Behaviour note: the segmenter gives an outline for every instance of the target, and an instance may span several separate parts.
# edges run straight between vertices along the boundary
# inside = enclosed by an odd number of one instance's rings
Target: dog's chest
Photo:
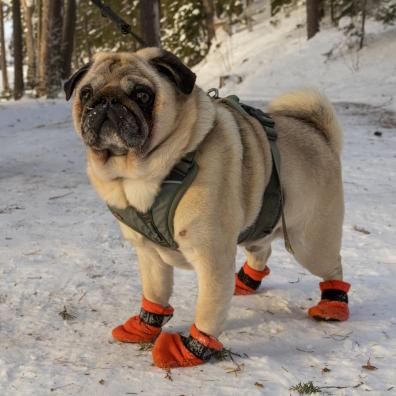
[[[143,213],[147,212],[153,204],[160,187],[160,183],[151,181],[143,180],[123,180],[122,185],[123,190],[129,204],[135,208],[139,211]]]

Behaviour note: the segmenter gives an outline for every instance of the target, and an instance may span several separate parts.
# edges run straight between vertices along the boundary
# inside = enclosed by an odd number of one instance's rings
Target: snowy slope
[[[216,361],[201,367],[173,370],[168,377],[165,372],[152,366],[150,352],[140,351],[138,346],[115,343],[111,338],[111,328],[138,310],[141,292],[135,255],[132,248],[122,241],[115,221],[89,185],[85,172],[84,148],[72,131],[69,106],[61,102],[25,101],[0,106],[0,395],[133,395],[288,395],[290,386],[312,380],[325,394],[344,395],[359,395],[369,391],[376,395],[396,394],[396,332],[395,281],[396,275],[395,220],[396,148],[395,115],[374,107],[346,104],[337,106],[345,130],[344,171],[347,209],[343,250],[345,278],[353,284],[350,295],[352,316],[346,324],[318,323],[306,317],[306,309],[319,298],[318,280],[299,267],[284,249],[281,242],[276,243],[270,262],[272,273],[258,295],[247,297],[234,297],[227,330],[220,338],[226,347],[241,355],[234,361]],[[196,285],[194,273],[178,270],[176,274],[176,287],[171,303],[176,309],[175,317],[166,327],[175,331],[186,331],[193,320]],[[368,359],[379,369],[373,371],[362,369]],[[65,308],[74,317],[65,321],[59,314]],[[237,266],[244,261],[243,253],[238,252]],[[354,230],[354,226],[363,227],[369,234]],[[376,129],[383,133],[382,137],[373,136]]]
[[[254,26],[254,30],[250,33],[245,29],[229,37],[220,30],[218,34],[218,44],[213,46],[209,56],[195,68],[200,85],[207,89],[219,86],[219,75],[236,75],[242,77],[242,84],[231,83],[226,85],[221,93],[226,94],[237,92],[239,96],[245,99],[269,99],[285,91],[297,88],[311,86],[321,89],[334,101],[347,101],[391,106],[396,110],[396,101],[394,97],[396,90],[396,26],[385,27],[380,23],[368,19],[366,27],[366,46],[360,51],[348,48],[347,44],[350,43],[340,29],[329,26],[323,26],[322,31],[309,41],[306,40],[305,7],[301,7],[289,16],[282,16],[275,28],[267,19]],[[332,51],[332,57],[325,56]]]

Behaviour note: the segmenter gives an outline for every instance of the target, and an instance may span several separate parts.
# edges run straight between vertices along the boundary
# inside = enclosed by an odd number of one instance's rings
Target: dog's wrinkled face
[[[144,52],[146,58],[136,54],[116,53],[98,54],[92,63],[84,66],[73,75],[65,84],[65,89],[68,100],[76,89],[73,107],[75,127],[86,145],[97,151],[106,151],[112,155],[124,155],[131,151],[142,154],[149,145],[153,127],[155,122],[158,90],[161,90],[160,76],[171,82],[177,95],[187,95],[192,92],[196,76],[173,55],[167,52],[156,49],[150,49]]]
[[[97,150],[109,150],[112,154],[119,155],[125,154],[130,149],[141,151],[149,136],[152,124],[152,114],[155,92],[150,86],[136,83],[132,80],[125,80],[123,85],[115,86],[94,87],[90,82],[82,86],[79,95],[79,99],[82,106],[81,129],[82,138],[87,145]]]

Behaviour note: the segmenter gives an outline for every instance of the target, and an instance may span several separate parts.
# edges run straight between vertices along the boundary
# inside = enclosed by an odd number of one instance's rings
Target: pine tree
[[[361,34],[360,40],[359,49],[362,49],[364,44],[365,36],[365,27],[367,12],[367,0],[363,0],[362,3],[362,14],[361,29],[360,36]]]
[[[73,51],[76,20],[76,0],[66,0],[64,16],[63,30],[62,35],[62,70],[61,77],[64,79],[70,75],[71,71],[71,66]]]
[[[49,48],[47,61],[48,63],[48,69],[47,79],[48,83],[47,90],[47,95],[50,99],[56,97],[60,90],[61,86],[62,55],[62,38],[63,22],[62,13],[64,4],[63,0],[51,0],[52,7],[51,8],[49,31]]]
[[[159,0],[140,0],[139,6],[140,12],[140,29],[142,37],[148,46],[161,47],[160,32],[160,5]]]
[[[39,15],[39,44],[40,42],[39,51],[39,83],[37,89],[37,95],[42,96],[46,95],[47,91],[47,65],[49,34],[49,29],[50,7],[51,0],[41,0],[41,5]]]
[[[202,60],[208,51],[208,33],[206,24],[201,23],[205,18],[205,13],[201,0],[195,0],[183,1],[179,0],[170,0],[161,2],[166,10],[161,21],[163,28],[162,40],[164,47],[171,51],[189,65],[192,66]]]
[[[63,21],[62,16],[63,4],[63,0],[43,0],[42,23],[42,31],[40,57],[40,84],[38,92],[39,95],[45,95],[49,98],[53,98],[57,96],[61,87],[61,71],[62,55],[61,51],[62,37],[62,25]]]
[[[319,20],[320,16],[319,11],[319,1],[317,0],[306,0],[307,23],[307,38],[309,39],[313,37],[319,30]]]
[[[36,26],[36,35],[37,39],[36,52],[37,65],[36,72],[36,78],[37,84],[36,89],[36,93],[38,93],[40,89],[40,72],[41,74],[40,66],[43,38],[43,1],[41,0],[36,0],[36,21],[37,19]]]
[[[22,0],[24,19],[26,29],[25,36],[25,40],[27,56],[27,86],[31,89],[35,87],[36,83],[36,77],[37,73],[36,68],[36,55],[34,34],[33,23],[34,7],[34,2],[30,2],[26,0]]]
[[[3,1],[0,0],[0,65],[2,72],[2,86],[3,92],[1,93],[5,96],[9,96],[9,88],[7,68],[6,55],[5,37],[4,28],[4,8]]]
[[[291,0],[271,0],[271,11],[272,15],[274,15],[278,13],[282,8],[283,6],[291,3],[293,1]],[[310,0],[306,0],[308,1]]]
[[[220,19],[225,19],[230,24],[237,22],[241,20],[240,18],[244,11],[243,4],[242,0],[216,0],[215,5],[216,16]]]
[[[385,24],[393,24],[396,20],[396,0],[382,0],[380,5],[378,5],[375,9],[374,13],[377,20],[381,21]]]
[[[214,23],[215,13],[214,0],[203,0],[203,4],[207,34],[207,44],[208,48],[209,48],[215,35],[215,28]]]
[[[23,96],[24,90],[23,67],[23,61],[22,26],[21,17],[20,0],[13,0],[12,3],[13,25],[13,38],[14,60],[14,99],[17,100]]]

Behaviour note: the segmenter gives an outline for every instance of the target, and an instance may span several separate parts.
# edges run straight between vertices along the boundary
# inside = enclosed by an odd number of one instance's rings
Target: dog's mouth
[[[149,136],[149,126],[139,108],[132,103],[128,106],[113,98],[105,97],[91,106],[86,105],[81,119],[82,129],[82,137],[86,145],[98,151],[102,151],[106,150],[113,155],[125,155],[131,150],[141,152]]]

